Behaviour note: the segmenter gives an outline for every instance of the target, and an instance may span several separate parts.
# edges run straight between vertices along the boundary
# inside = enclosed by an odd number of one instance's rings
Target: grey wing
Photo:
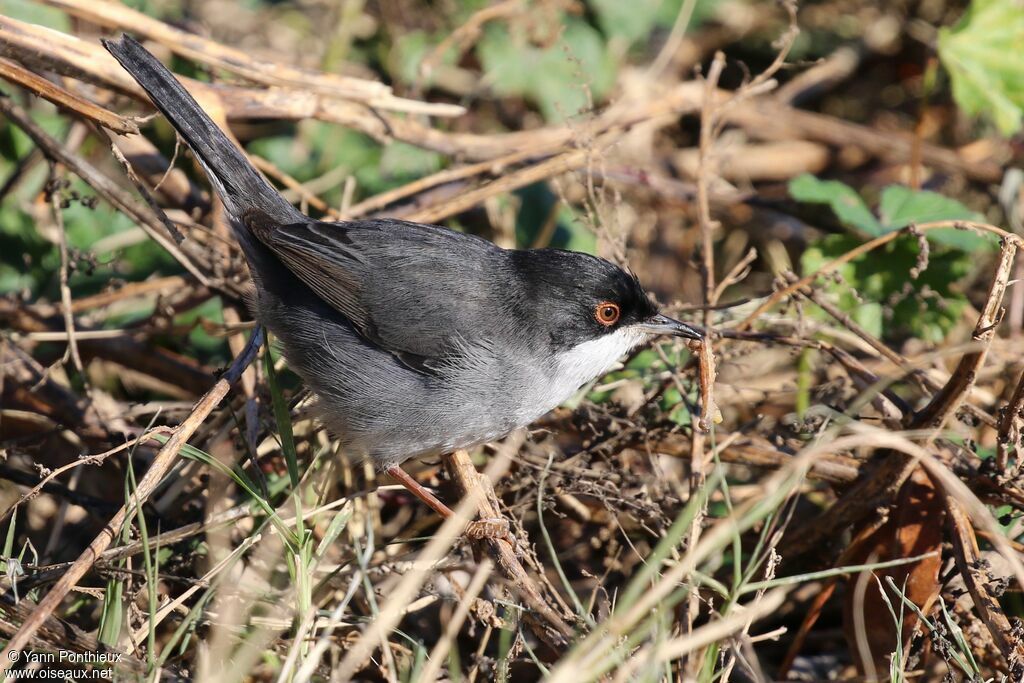
[[[349,319],[365,338],[388,350],[415,369],[432,370],[437,362],[449,362],[468,344],[487,342],[482,337],[481,321],[488,327],[494,314],[489,274],[502,267],[504,251],[487,241],[443,228],[387,219],[339,223],[311,221],[284,225],[249,216],[243,219],[251,230],[318,296]]]

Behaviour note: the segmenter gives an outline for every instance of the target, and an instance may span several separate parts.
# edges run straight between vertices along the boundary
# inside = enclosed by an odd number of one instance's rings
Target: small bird
[[[369,459],[444,517],[453,512],[399,467],[409,458],[442,455],[490,442],[534,421],[611,368],[626,353],[658,334],[702,339],[699,329],[660,314],[635,276],[608,261],[582,253],[552,249],[512,250],[442,227],[388,219],[324,222],[305,216],[275,190],[159,60],[129,36],[103,44],[141,86],[198,159],[219,196],[249,266],[255,286],[254,316],[278,338],[288,363],[315,394],[316,414],[352,457]]]

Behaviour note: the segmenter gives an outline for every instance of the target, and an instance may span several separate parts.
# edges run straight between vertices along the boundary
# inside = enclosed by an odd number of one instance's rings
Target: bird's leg
[[[395,465],[386,469],[385,472],[395,479],[411,493],[444,518],[452,517],[455,513],[427,489],[420,484],[399,466]]]
[[[454,512],[426,488],[419,483],[399,466],[395,465],[386,469],[385,472],[395,479],[410,492],[445,519],[454,516]],[[508,522],[503,519],[482,519],[470,522],[465,529],[466,536],[472,539],[497,538],[506,538],[511,534]]]

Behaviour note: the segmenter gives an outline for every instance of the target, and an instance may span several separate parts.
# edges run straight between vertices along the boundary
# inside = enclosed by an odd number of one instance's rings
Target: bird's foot
[[[472,521],[466,526],[465,533],[466,537],[472,540],[486,540],[503,539],[515,545],[515,540],[512,534],[509,522],[502,518],[486,518]]]

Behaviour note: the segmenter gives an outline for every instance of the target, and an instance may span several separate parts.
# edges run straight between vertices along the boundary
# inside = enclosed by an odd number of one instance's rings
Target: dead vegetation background
[[[1020,114],[1024,101],[1024,8],[1012,0],[782,3],[700,0],[371,1],[3,0],[0,4],[0,322],[1,632],[10,650],[124,653],[109,670],[117,680],[1024,680],[1024,492],[1020,456],[1024,403],[1020,236],[1023,215]],[[124,31],[147,41],[291,199],[312,214],[340,218],[391,215],[479,233],[506,247],[573,247],[628,263],[670,308],[709,327],[718,379],[687,348],[663,342],[643,351],[525,433],[447,464],[421,462],[415,475],[469,514],[492,507],[511,520],[519,542],[473,545],[397,487],[349,464],[301,410],[306,396],[248,321],[245,266],[195,165],[97,39]]]

